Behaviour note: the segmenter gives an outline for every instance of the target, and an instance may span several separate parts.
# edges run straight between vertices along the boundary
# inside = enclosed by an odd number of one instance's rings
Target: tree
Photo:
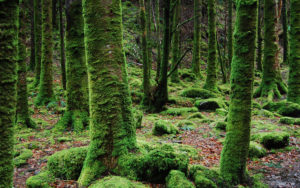
[[[35,124],[31,119],[29,114],[28,103],[27,78],[26,57],[26,49],[25,45],[26,41],[26,29],[24,21],[26,17],[25,1],[23,0],[19,0],[19,8],[18,29],[18,54],[17,75],[17,99],[16,118],[16,122],[22,125],[27,127],[34,128]]]
[[[181,0],[177,0],[176,3],[174,12],[173,17],[173,27],[172,31],[174,32],[172,36],[173,37],[172,44],[172,69],[175,69],[171,75],[171,81],[177,83],[181,80],[179,80],[178,72],[177,63],[179,60],[181,55],[180,52],[180,38],[181,30],[179,26],[178,28],[178,25],[181,19]]]
[[[283,81],[280,72],[279,67],[278,52],[279,54],[278,47],[276,42],[275,23],[276,19],[275,18],[276,15],[275,0],[265,0],[264,3],[264,46],[263,69],[263,76],[262,81],[259,87],[255,92],[254,96],[257,97],[261,96],[262,97],[266,96],[270,102],[275,97],[281,98],[281,94],[287,93],[287,89]]]
[[[34,86],[38,86],[38,85],[40,81],[41,63],[41,7],[41,1],[37,0],[34,0],[34,33],[35,39],[34,37],[35,43],[34,41],[35,47],[34,46],[35,52],[35,75]]]
[[[31,23],[31,27],[30,31],[31,35],[30,40],[30,54],[31,52],[30,58],[29,69],[30,71],[34,71],[35,65],[35,40],[34,23],[34,0],[30,0],[30,11]]]
[[[63,5],[62,1],[64,0],[59,0],[59,19],[60,23],[59,27],[60,31],[60,55],[61,71],[62,81],[63,89],[66,90],[66,74],[65,57],[65,52],[64,35],[64,31],[63,14]]]
[[[156,43],[157,47],[157,63],[156,76],[156,80],[158,80],[160,76],[161,59],[161,48],[160,31],[161,33],[160,24],[160,0],[156,0],[156,6],[155,10],[156,16],[156,35],[157,39]]]
[[[230,70],[232,60],[233,52],[233,35],[232,37],[233,31],[233,5],[232,1],[234,0],[227,0],[228,10],[227,25],[228,29],[227,27],[228,33],[227,37],[228,47],[228,56],[229,68],[229,72]]]
[[[13,138],[14,130],[14,122],[16,102],[16,79],[17,51],[16,47],[17,41],[17,24],[17,12],[18,0],[0,0],[0,49],[1,47],[0,54],[0,175],[0,188],[4,188],[13,187],[13,174],[14,170],[13,159],[13,150],[14,136]]]
[[[135,131],[135,127],[133,123],[131,98],[130,97],[127,78],[126,65],[123,47],[123,42],[121,0],[114,0],[110,1],[104,0],[83,0],[84,33],[85,37],[86,56],[89,76],[90,134],[90,144],[83,168],[78,181],[80,186],[86,186],[105,172],[111,172],[118,167],[118,158],[127,154],[129,150],[134,149],[136,144]]]
[[[193,56],[192,65],[192,69],[194,73],[198,78],[202,77],[200,70],[201,58],[200,59],[201,39],[201,0],[194,0],[194,30],[193,49]]]
[[[52,58],[53,55],[52,42],[52,0],[42,0],[42,48],[41,67],[40,80],[39,89],[39,93],[35,102],[38,105],[43,105],[49,103],[49,102],[54,100],[53,83],[53,75]]]
[[[231,83],[231,95],[230,104],[227,127],[226,128],[226,132],[225,144],[221,156],[221,174],[225,179],[227,181],[232,183],[232,185],[247,182],[246,164],[248,155],[248,151],[250,139],[251,111],[252,102],[254,65],[255,57],[255,47],[257,12],[257,0],[237,0],[237,15],[234,34],[234,53],[232,62]]]
[[[283,36],[283,62],[286,64],[288,64],[289,49],[288,30],[288,25],[287,21],[288,23],[287,16],[287,0],[282,0],[282,20]]]
[[[300,18],[300,1],[298,0],[291,0],[291,22],[290,43],[290,51],[289,66],[290,64],[289,70],[288,91],[288,101],[294,102],[300,104]]]
[[[152,22],[151,20],[152,16],[151,12],[152,8],[151,3],[152,0],[146,0],[146,4],[145,5],[146,9],[146,13],[147,35],[148,51],[148,70],[149,78],[151,77],[152,61],[152,45],[151,41],[152,27]]]
[[[261,9],[262,0],[258,0],[258,20],[257,24],[258,22],[257,29],[257,54],[256,58],[257,64],[257,69],[258,71],[262,71],[262,40],[263,42],[262,38],[261,29],[262,21],[261,17],[263,16],[261,12],[262,12]]]
[[[208,55],[207,76],[206,81],[204,87],[204,89],[214,91],[218,90],[217,89],[216,83],[217,85],[216,67],[217,63],[215,62],[217,61],[216,56],[217,51],[216,38],[216,17],[215,0],[208,0],[208,26],[209,30],[208,32],[209,36],[208,43]]]
[[[66,87],[67,101],[67,109],[62,118],[57,125],[58,129],[63,130],[67,128],[72,128],[76,131],[80,131],[87,126],[88,122],[88,115],[89,110],[88,101],[88,83],[85,53],[84,40],[84,29],[82,13],[82,0],[77,0],[73,1],[67,0],[66,3],[66,63],[67,70],[66,73],[67,83]]]

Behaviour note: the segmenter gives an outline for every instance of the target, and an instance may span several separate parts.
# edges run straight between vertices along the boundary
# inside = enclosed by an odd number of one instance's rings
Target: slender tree
[[[122,19],[121,0],[114,0],[110,1],[104,0],[83,0],[84,31],[89,79],[90,125],[90,144],[86,159],[80,176],[78,182],[80,186],[87,186],[94,180],[99,177],[105,172],[113,172],[118,166],[118,160],[122,155],[126,155],[128,151],[134,148],[136,144],[135,129],[131,111],[132,107],[127,78],[126,64],[122,42],[123,38],[122,25]]]
[[[194,0],[194,30],[193,49],[193,53],[192,68],[193,72],[196,76],[197,78],[201,78],[202,76],[200,71],[201,57],[200,51],[201,47],[200,45],[201,41],[201,0]]]
[[[156,40],[157,48],[157,63],[156,76],[156,80],[158,80],[160,75],[161,61],[161,48],[160,31],[161,33],[160,24],[160,0],[156,0],[156,6],[155,10],[156,16],[156,32],[157,42]]]
[[[65,52],[64,35],[64,31],[63,14],[63,0],[59,0],[59,11],[60,31],[60,55],[61,71],[62,81],[63,89],[66,90],[66,73],[65,56]]]
[[[67,0],[66,3],[66,66],[67,70],[66,73],[67,83],[66,87],[67,99],[67,109],[62,118],[57,125],[58,130],[64,130],[67,128],[71,128],[76,131],[80,131],[87,126],[88,122],[88,113],[89,109],[88,102],[88,84],[86,63],[84,41],[84,29],[82,13],[82,0]]]
[[[147,22],[146,20],[147,26],[147,34],[148,50],[148,71],[149,77],[151,77],[152,61],[152,41],[151,43],[152,25],[153,25],[151,19],[152,21],[152,16],[151,12],[152,8],[151,3],[152,0],[146,0],[146,5],[145,3],[146,11],[146,18]]]
[[[43,105],[48,103],[53,100],[54,100],[53,83],[53,75],[52,58],[53,54],[52,43],[53,45],[52,38],[52,0],[42,0],[42,48],[41,67],[40,80],[39,89],[39,93],[35,102],[37,106],[38,105]]]
[[[233,23],[233,4],[233,0],[227,0],[228,11],[227,24],[227,40],[228,46],[227,44],[228,54],[228,61],[229,69],[227,70],[231,71],[230,70],[233,54]]]
[[[0,59],[0,188],[8,188],[13,187],[13,174],[14,170],[13,161],[13,145],[14,141],[13,134],[14,134],[13,129],[16,105],[16,79],[17,51],[16,47],[17,41],[17,14],[18,0],[1,0],[0,3]]]
[[[290,43],[290,58],[289,65],[290,63],[289,71],[288,92],[288,101],[294,102],[300,104],[300,1],[298,0],[292,0],[290,1],[291,5],[291,22]]]
[[[209,29],[208,50],[207,76],[204,88],[208,90],[215,91],[217,90],[217,79],[216,68],[217,62],[216,55],[217,51],[216,38],[216,17],[215,0],[208,0],[208,25]]]
[[[264,46],[263,69],[263,76],[262,81],[259,88],[255,92],[254,96],[256,97],[263,96],[267,96],[269,101],[273,100],[274,96],[280,98],[282,94],[286,93],[287,89],[282,79],[279,68],[279,61],[277,57],[279,52],[278,47],[276,41],[275,24],[276,20],[275,18],[276,14],[275,0],[265,0],[264,3]]]
[[[261,9],[262,0],[258,0],[258,20],[257,24],[258,22],[257,29],[257,54],[256,58],[257,68],[258,71],[262,71],[262,40],[263,42],[262,38],[261,29],[262,21],[261,17],[263,16]]]
[[[225,144],[221,156],[221,175],[229,182],[233,185],[247,182],[246,164],[247,160],[250,137],[251,113],[254,73],[255,49],[255,44],[257,20],[257,0],[237,0],[237,15],[234,34],[234,53],[232,62],[231,83],[231,96],[227,128],[226,126],[227,134],[226,132]]]
[[[26,59],[26,48],[25,46],[27,37],[26,36],[26,24],[24,23],[26,18],[26,12],[25,5],[26,1],[22,0],[19,0],[19,8],[18,29],[18,56],[17,77],[17,99],[16,118],[16,122],[22,126],[33,128],[35,127],[35,123],[31,120],[29,113],[28,102],[27,79],[26,81],[27,76]]]
[[[283,36],[283,62],[286,64],[288,64],[289,48],[289,44],[288,40],[289,42],[288,35],[288,28],[287,24],[288,26],[287,13],[287,0],[282,0],[282,20]]]
[[[34,37],[35,43],[34,41],[35,47],[34,46],[35,52],[35,75],[34,86],[38,86],[38,85],[40,81],[41,63],[41,7],[41,1],[39,0],[34,0],[34,33],[35,39]]]
[[[31,32],[30,43],[31,47],[30,48],[31,55],[30,56],[30,60],[29,69],[30,71],[34,71],[35,67],[35,40],[34,23],[34,0],[30,0],[30,9],[31,29],[30,34]]]
[[[176,3],[174,12],[173,17],[173,27],[172,31],[174,31],[173,35],[172,44],[172,69],[176,68],[175,69],[171,75],[171,81],[177,83],[181,80],[179,80],[178,71],[178,67],[176,67],[177,63],[180,58],[181,54],[180,53],[180,37],[181,31],[180,27],[177,26],[179,25],[181,18],[181,0],[177,0]]]

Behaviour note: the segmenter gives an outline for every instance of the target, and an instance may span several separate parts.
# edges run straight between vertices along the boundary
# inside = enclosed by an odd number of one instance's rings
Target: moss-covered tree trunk
[[[290,52],[289,65],[290,63],[289,71],[288,92],[288,101],[291,101],[300,104],[300,1],[298,0],[291,0],[291,22],[290,43]]]
[[[255,92],[254,96],[257,97],[261,96],[262,97],[268,97],[268,101],[272,101],[274,97],[280,98],[282,94],[286,93],[287,89],[282,79],[279,68],[278,55],[278,47],[276,41],[275,25],[277,19],[275,18],[276,14],[276,7],[275,0],[265,0],[264,3],[264,46],[263,69],[263,76],[262,81],[259,88]]]
[[[228,9],[227,26],[227,39],[228,59],[228,65],[229,65],[228,69],[230,73],[231,67],[230,69],[232,60],[233,52],[233,35],[232,37],[233,31],[233,5],[232,1],[234,0],[227,0]]]
[[[282,22],[283,34],[282,32],[283,36],[283,63],[288,64],[289,50],[289,46],[288,31],[289,33],[288,29],[288,25],[287,12],[287,0],[282,0]]]
[[[146,4],[145,5],[146,9],[146,13],[147,33],[148,52],[148,70],[149,78],[151,77],[152,61],[152,44],[151,40],[152,28],[152,8],[151,1],[153,0],[146,0]]]
[[[60,57],[61,69],[62,85],[64,90],[66,90],[66,71],[65,58],[65,54],[64,31],[63,14],[63,0],[59,0],[59,16],[60,26],[59,24],[60,32]]]
[[[35,64],[35,75],[34,86],[36,86],[38,85],[40,81],[41,63],[41,1],[39,0],[34,0],[34,33],[35,39],[34,37],[35,43]]]
[[[179,82],[178,68],[177,64],[179,60],[181,55],[180,52],[180,38],[181,30],[179,26],[177,29],[178,24],[180,23],[181,17],[181,0],[177,0],[176,3],[173,18],[173,27],[172,31],[174,31],[173,35],[172,44],[172,69],[175,69],[171,75],[171,81],[177,83]]]
[[[261,9],[262,1],[264,0],[258,0],[258,14],[257,35],[257,53],[256,57],[257,69],[258,71],[262,71],[262,40],[263,42],[262,38],[261,29],[262,21],[261,17],[263,16],[261,12],[262,12]]]
[[[208,55],[207,70],[207,74],[206,81],[204,87],[204,88],[208,90],[215,91],[217,90],[217,73],[216,68],[217,62],[216,55],[217,51],[216,38],[216,17],[215,0],[208,0],[208,27],[209,31],[208,32],[209,36],[208,41]]]
[[[67,100],[67,109],[62,118],[57,125],[58,130],[64,130],[70,128],[76,131],[80,131],[87,126],[88,122],[88,113],[89,109],[88,102],[88,86],[87,73],[85,53],[84,38],[84,29],[82,11],[82,0],[67,0],[66,3],[66,64],[66,74],[67,82],[66,86]]]
[[[31,19],[30,17],[31,22],[30,25],[31,23],[30,34],[31,34],[30,41],[30,58],[29,69],[30,71],[34,71],[35,65],[35,40],[34,23],[34,0],[30,0],[30,15]]]
[[[123,155],[127,154],[129,150],[134,148],[136,140],[135,135],[135,127],[133,123],[132,113],[131,111],[132,107],[127,78],[126,64],[123,47],[122,17],[121,0],[83,0],[84,29],[87,65],[88,65],[90,118],[90,144],[86,159],[80,176],[78,181],[80,186],[86,186],[94,180],[102,175],[106,172],[113,172],[118,166],[118,158]]]
[[[167,77],[168,71],[170,47],[170,8],[171,4],[170,0],[166,0],[165,2],[164,0],[164,27],[163,48],[163,57],[161,67],[160,77],[158,83],[154,96],[154,105],[155,111],[160,111],[167,102],[168,100],[168,83],[167,85],[168,79],[168,75]]]
[[[150,81],[149,72],[149,62],[148,53],[147,30],[147,25],[146,16],[145,5],[144,0],[139,0],[140,6],[140,18],[141,30],[142,46],[143,66],[143,91],[144,93],[142,103],[146,108],[150,105],[151,101]]]
[[[35,123],[31,120],[29,113],[28,102],[27,79],[26,81],[27,76],[26,63],[26,45],[25,47],[27,37],[26,36],[26,23],[25,25],[24,21],[26,18],[26,14],[25,3],[27,3],[23,0],[19,0],[19,8],[18,29],[18,56],[17,77],[17,99],[16,118],[16,122],[22,126],[33,128],[35,127]]]
[[[17,12],[18,0],[2,0],[0,3],[0,59],[0,188],[8,188],[13,187],[13,174],[14,170],[13,161],[13,146],[14,142],[13,133],[13,129],[16,105],[16,82],[17,48]]]
[[[160,75],[161,61],[161,48],[160,31],[161,33],[160,24],[160,0],[156,0],[156,7],[155,11],[156,15],[156,35],[157,39],[156,43],[157,47],[157,63],[156,76],[156,80],[158,80]]]
[[[194,29],[193,48],[193,54],[192,67],[193,73],[197,76],[195,77],[200,78],[202,77],[201,73],[200,69],[201,70],[200,66],[201,64],[201,42],[201,0],[194,0]]]
[[[231,97],[228,118],[227,130],[224,148],[223,148],[221,156],[221,174],[227,181],[232,183],[232,185],[246,183],[247,181],[246,164],[248,155],[248,151],[250,139],[251,111],[253,90],[255,51],[255,44],[257,20],[257,0],[237,0],[237,15],[234,34],[234,51],[232,63],[231,82]]]
[[[52,0],[42,0],[42,39],[41,70],[40,77],[39,92],[37,98],[35,102],[36,105],[43,105],[48,103],[53,100],[54,100],[53,83],[53,67],[52,63],[53,51],[52,44],[53,46],[52,37]]]

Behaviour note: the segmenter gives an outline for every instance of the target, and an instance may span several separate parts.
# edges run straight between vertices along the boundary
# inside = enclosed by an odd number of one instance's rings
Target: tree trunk
[[[231,96],[226,136],[225,143],[221,156],[221,174],[225,179],[226,181],[231,182],[231,185],[242,184],[247,182],[248,178],[246,171],[246,167],[250,137],[251,115],[252,98],[253,88],[253,79],[255,55],[255,44],[257,20],[257,1],[255,0],[248,1],[244,0],[239,0],[237,3],[237,19],[235,24],[234,47],[234,53],[232,63],[231,86]],[[242,49],[248,49],[246,50],[240,50]]]
[[[209,0],[208,3],[208,25],[209,29],[208,50],[208,55],[207,72],[207,76],[204,88],[205,89],[213,91],[217,91],[217,80],[216,64],[217,66],[216,60],[217,62],[216,55],[217,51],[216,40],[216,17],[215,0]]]
[[[200,47],[201,39],[201,0],[194,0],[194,30],[193,49],[193,54],[192,67],[193,73],[197,76],[195,77],[200,78],[202,77],[201,72],[201,66],[200,68],[201,62],[201,50],[200,52],[201,46]]]
[[[52,62],[53,54],[52,43],[53,45],[52,38],[52,0],[42,0],[42,47],[41,68],[40,80],[39,89],[39,93],[35,102],[36,105],[44,105],[54,100],[53,85],[53,71]]]
[[[151,16],[152,18],[151,9],[152,9],[151,4],[151,0],[146,0],[146,15],[147,23],[146,21],[147,25],[147,35],[148,51],[148,70],[149,78],[151,78],[152,61],[152,43],[151,43],[152,25]]]
[[[157,37],[157,65],[156,76],[156,80],[158,80],[160,76],[161,60],[161,47],[160,32],[161,32],[160,25],[160,0],[156,0],[156,19],[157,29],[156,33]]]
[[[22,126],[25,126],[30,128],[34,128],[35,124],[31,119],[29,114],[28,103],[27,81],[26,58],[26,23],[24,23],[25,18],[26,20],[26,15],[25,2],[21,0],[19,2],[19,16],[18,21],[19,25],[18,28],[18,56],[17,77],[17,99],[16,118],[16,122]]]
[[[18,0],[6,0],[4,1],[0,1],[0,49],[1,47],[0,54],[0,144],[0,188],[6,188],[13,187],[13,174],[14,170],[13,159],[13,146],[15,141],[13,136],[15,111],[16,109],[16,79],[17,51],[16,47],[17,37],[17,14]]]
[[[228,26],[227,24],[228,29],[227,27],[228,32],[227,36],[228,36],[227,40],[228,44],[228,63],[229,67],[228,68],[229,72],[231,71],[231,67],[233,52],[233,20],[232,22],[233,18],[233,5],[232,1],[234,0],[228,0],[228,15],[227,20],[228,18],[227,22]]]
[[[64,35],[64,31],[63,14],[63,5],[62,1],[64,0],[59,0],[59,8],[60,26],[60,59],[61,67],[62,85],[64,90],[66,90],[66,74],[65,57],[65,52]],[[75,24],[77,24],[76,22]]]
[[[263,76],[262,81],[259,88],[255,92],[254,96],[257,97],[261,96],[262,97],[268,97],[268,101],[272,101],[274,97],[280,98],[282,93],[283,94],[287,92],[287,88],[282,80],[279,68],[278,53],[279,53],[277,44],[275,28],[276,20],[276,11],[275,0],[265,0],[264,5],[264,46],[263,69]]]
[[[179,80],[178,71],[178,67],[176,67],[176,65],[180,57],[180,37],[181,31],[180,27],[177,27],[180,22],[181,18],[181,0],[177,0],[176,5],[174,12],[173,19],[173,27],[172,31],[174,31],[173,35],[172,53],[172,69],[175,69],[171,75],[171,81],[175,83],[177,83],[181,80]]]
[[[35,76],[34,85],[35,87],[39,85],[40,80],[41,64],[41,8],[41,4],[40,0],[34,0],[34,25],[35,45],[34,50],[35,48]]]
[[[31,8],[30,11],[32,12],[30,13],[31,19],[31,31],[30,46],[31,44],[30,51],[31,49],[30,62],[29,69],[30,71],[34,71],[35,65],[35,40],[34,23],[34,0],[30,0],[31,6],[30,4]]]
[[[256,59],[257,63],[257,69],[258,71],[262,71],[262,40],[263,42],[262,38],[261,29],[262,21],[261,17],[264,16],[260,13],[262,12],[261,9],[262,0],[258,0],[258,20],[257,24],[258,22],[257,29],[257,61]]]
[[[284,64],[288,64],[289,48],[289,47],[288,40],[289,42],[288,35],[288,29],[287,24],[288,26],[287,19],[287,0],[282,0],[283,4],[282,5],[282,20],[283,36],[283,60]]]
[[[289,64],[290,66],[289,71],[288,92],[288,101],[294,102],[300,104],[300,1],[298,0],[291,0],[291,22],[290,43],[290,53]]]
[[[81,174],[78,181],[80,186],[88,186],[92,181],[101,176],[105,172],[111,172],[118,167],[118,158],[127,154],[129,150],[135,148],[136,142],[134,125],[131,111],[132,107],[127,78],[126,64],[122,42],[123,38],[122,25],[122,21],[121,0],[114,0],[110,1],[106,0],[83,0],[84,30],[89,80],[90,128],[91,141]]]

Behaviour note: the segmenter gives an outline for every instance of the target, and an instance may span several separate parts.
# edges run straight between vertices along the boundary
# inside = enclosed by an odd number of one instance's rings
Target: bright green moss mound
[[[250,142],[249,151],[249,157],[252,158],[260,158],[266,156],[267,151],[266,150],[263,146],[255,142],[250,141],[252,142]]]
[[[193,98],[207,99],[210,98],[216,98],[217,96],[216,94],[210,91],[205,89],[195,88],[188,88],[183,91],[181,95],[184,97]]]
[[[146,186],[141,183],[131,181],[123,177],[117,176],[108,176],[98,181],[90,186],[88,187],[91,188],[146,188]]]
[[[183,120],[179,122],[178,122],[176,126],[177,127],[182,130],[194,130],[196,126],[196,124],[191,121],[187,120]]]
[[[291,125],[292,124],[300,125],[300,118],[296,118],[286,117],[281,117],[279,122],[283,124]]]
[[[155,122],[154,126],[152,131],[153,135],[160,136],[166,134],[174,134],[178,133],[178,130],[174,125],[167,121],[161,120],[159,120]]]
[[[227,122],[226,124],[226,122],[218,121],[216,124],[215,128],[217,129],[226,131]]]
[[[223,99],[216,98],[213,98],[209,99],[197,100],[195,103],[196,108],[197,107],[199,111],[214,111],[219,108],[225,108],[227,107],[223,101],[221,100]]]
[[[251,139],[253,140],[257,140],[268,149],[272,149],[272,148],[276,149],[278,148],[282,148],[289,145],[289,134],[285,132],[262,132],[264,133],[259,133],[252,136]]]
[[[29,188],[51,188],[51,186],[49,184],[55,181],[55,179],[53,175],[48,171],[45,171],[38,174],[39,175],[32,176],[26,180],[26,187]]]
[[[169,174],[166,179],[166,187],[169,188],[195,188],[195,186],[188,180],[183,172],[176,170],[171,170]]]
[[[51,156],[49,158],[47,165],[49,170],[56,178],[60,178],[66,180],[74,180],[78,179],[79,175],[80,175],[84,160],[85,160],[87,153],[88,148],[86,147],[80,147],[78,148],[74,148],[57,152]]]
[[[179,69],[179,72],[180,78],[186,81],[187,81],[191,82],[195,80],[196,78],[195,74],[189,69]]]
[[[201,175],[203,174],[200,173],[196,173],[195,178],[194,182],[195,181],[196,188],[217,188],[217,185],[211,180]]]
[[[283,101],[279,101],[281,102],[270,102],[264,105],[263,108],[273,112],[278,112],[280,115],[292,117],[300,117],[300,105],[295,103]]]
[[[216,114],[220,115],[221,116],[226,116],[228,113],[228,111],[222,108],[218,108],[217,110],[216,108]]]
[[[33,154],[31,150],[28,149],[25,149],[20,153],[21,154],[14,159],[14,163],[16,167],[19,167],[25,164],[27,164],[27,159],[31,158]]]
[[[201,112],[197,112],[192,114],[186,119],[206,119],[206,118]]]
[[[181,116],[187,113],[196,112],[198,111],[197,108],[193,107],[192,108],[186,107],[182,107],[184,108],[170,108],[165,111],[161,112],[162,115],[178,116]]]
[[[142,128],[142,123],[143,117],[144,115],[142,111],[135,109],[133,109],[133,115],[135,123],[135,127],[138,129]]]

